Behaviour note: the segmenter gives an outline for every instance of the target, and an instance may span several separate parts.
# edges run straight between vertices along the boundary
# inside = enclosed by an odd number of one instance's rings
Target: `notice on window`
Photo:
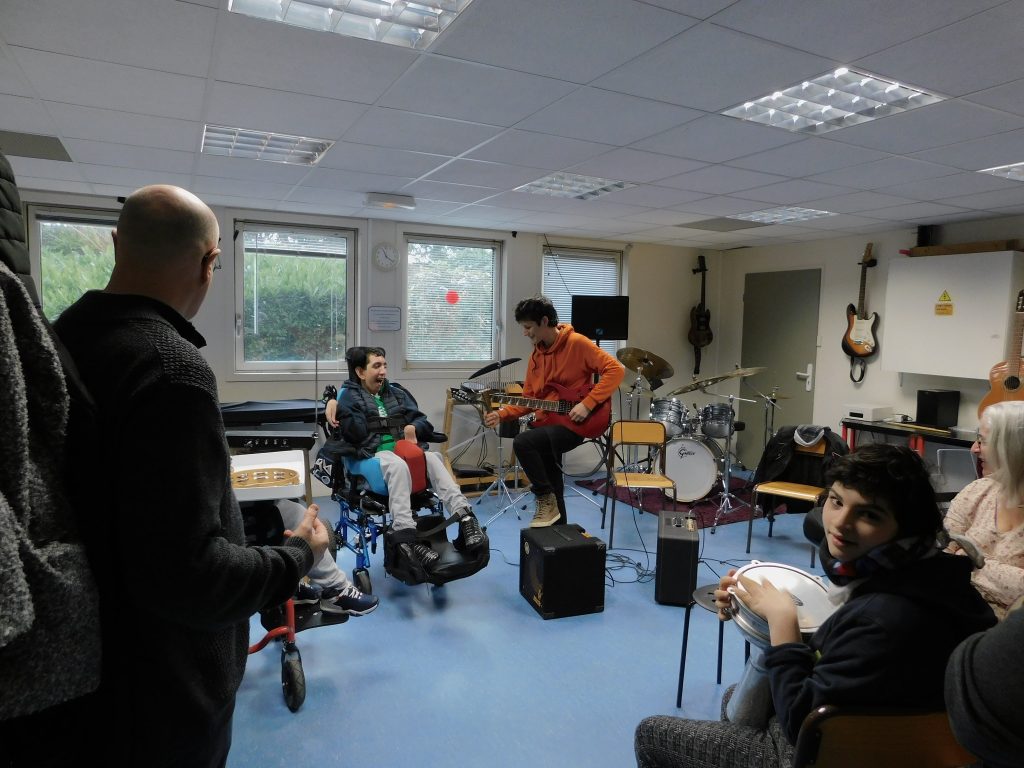
[[[368,326],[370,331],[397,331],[401,329],[401,308],[397,306],[370,306],[368,309]]]

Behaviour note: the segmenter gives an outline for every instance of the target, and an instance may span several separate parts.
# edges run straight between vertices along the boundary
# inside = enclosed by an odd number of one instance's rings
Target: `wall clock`
[[[395,246],[388,244],[380,244],[375,247],[373,256],[374,262],[378,269],[385,271],[393,270],[400,263],[400,255],[398,250]]]

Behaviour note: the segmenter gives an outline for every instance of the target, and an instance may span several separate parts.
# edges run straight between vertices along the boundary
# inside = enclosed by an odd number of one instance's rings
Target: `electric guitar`
[[[610,424],[611,408],[610,399],[598,404],[583,422],[577,423],[571,420],[568,415],[572,408],[584,399],[593,390],[593,385],[587,385],[576,390],[554,383],[549,383],[544,391],[545,398],[530,398],[494,391],[486,388],[480,389],[473,387],[467,389],[467,383],[460,390],[452,390],[452,396],[464,402],[480,402],[488,412],[495,407],[495,403],[519,406],[541,411],[535,423],[538,427],[549,424],[563,426],[584,438],[595,438],[603,434]]]
[[[1021,356],[1022,342],[1024,338],[1024,289],[1018,293],[1015,316],[1015,327],[1013,336],[1008,340],[1008,347],[1005,360],[993,366],[989,374],[990,384],[990,391],[980,402],[978,410],[979,418],[986,407],[994,403],[1009,400],[1024,400],[1024,388],[1021,381],[1021,367],[1024,360]]]
[[[853,358],[864,358],[875,354],[878,350],[875,334],[879,320],[878,313],[868,315],[865,309],[865,286],[867,269],[876,266],[878,260],[871,257],[873,244],[868,242],[861,263],[861,272],[859,298],[857,307],[851,304],[847,306],[847,329],[842,341],[842,347],[845,353]]]
[[[701,274],[701,294],[700,303],[692,308],[690,312],[690,328],[687,335],[688,340],[693,347],[695,360],[694,375],[699,374],[701,361],[701,348],[710,344],[713,338],[710,326],[710,311],[706,308],[705,297],[706,275],[707,269],[704,255],[698,255],[698,267],[692,270],[692,274]]]

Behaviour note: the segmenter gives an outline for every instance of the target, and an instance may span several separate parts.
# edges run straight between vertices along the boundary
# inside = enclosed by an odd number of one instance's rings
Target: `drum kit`
[[[664,424],[668,441],[666,448],[666,474],[676,481],[675,502],[692,502],[707,497],[718,480],[722,481],[721,502],[716,520],[737,505],[746,504],[729,492],[732,463],[732,441],[737,425],[733,404],[735,400],[752,401],[730,395],[725,403],[715,403],[691,410],[678,396],[699,390],[716,397],[721,397],[705,390],[712,385],[735,378],[745,378],[766,371],[764,367],[737,368],[727,373],[696,380],[651,400],[648,419]],[[626,368],[637,373],[634,380],[620,386],[630,400],[629,410],[632,406],[632,399],[657,388],[663,380],[674,375],[672,366],[653,352],[635,347],[627,347],[617,351],[617,356]],[[725,440],[724,449],[718,441]],[[644,385],[645,378],[651,387]]]

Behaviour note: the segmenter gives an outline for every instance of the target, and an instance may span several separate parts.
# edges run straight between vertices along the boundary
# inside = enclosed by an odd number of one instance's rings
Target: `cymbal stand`
[[[750,507],[749,503],[742,500],[731,492],[732,444],[734,413],[732,408],[735,397],[731,395],[728,398],[730,416],[729,417],[729,428],[727,432],[725,451],[723,459],[722,482],[722,490],[719,494],[719,504],[710,532],[715,533],[719,519],[724,515],[745,506]]]
[[[509,467],[505,466],[502,456],[503,438],[500,431],[501,424],[495,431],[497,438],[497,463],[495,473],[495,479],[475,502],[478,506],[494,489],[499,500],[503,498],[507,501],[496,513],[486,520],[482,527],[484,531],[495,520],[511,509],[515,508],[529,491],[519,489],[519,478],[521,470],[517,456],[514,464]],[[513,487],[516,492],[515,497],[507,486],[506,478],[509,471],[514,474]],[[515,513],[518,520],[521,520],[520,510],[516,509]],[[520,419],[520,428],[524,428],[523,419]],[[521,508],[525,510],[525,505]]]
[[[778,400],[777,393],[779,388],[777,385],[772,387],[771,395],[766,395],[751,384],[745,380],[743,380],[746,385],[756,393],[764,402],[764,430],[763,439],[764,443],[763,448],[766,448],[769,441],[774,434],[774,418],[776,410],[782,410],[777,401]]]

